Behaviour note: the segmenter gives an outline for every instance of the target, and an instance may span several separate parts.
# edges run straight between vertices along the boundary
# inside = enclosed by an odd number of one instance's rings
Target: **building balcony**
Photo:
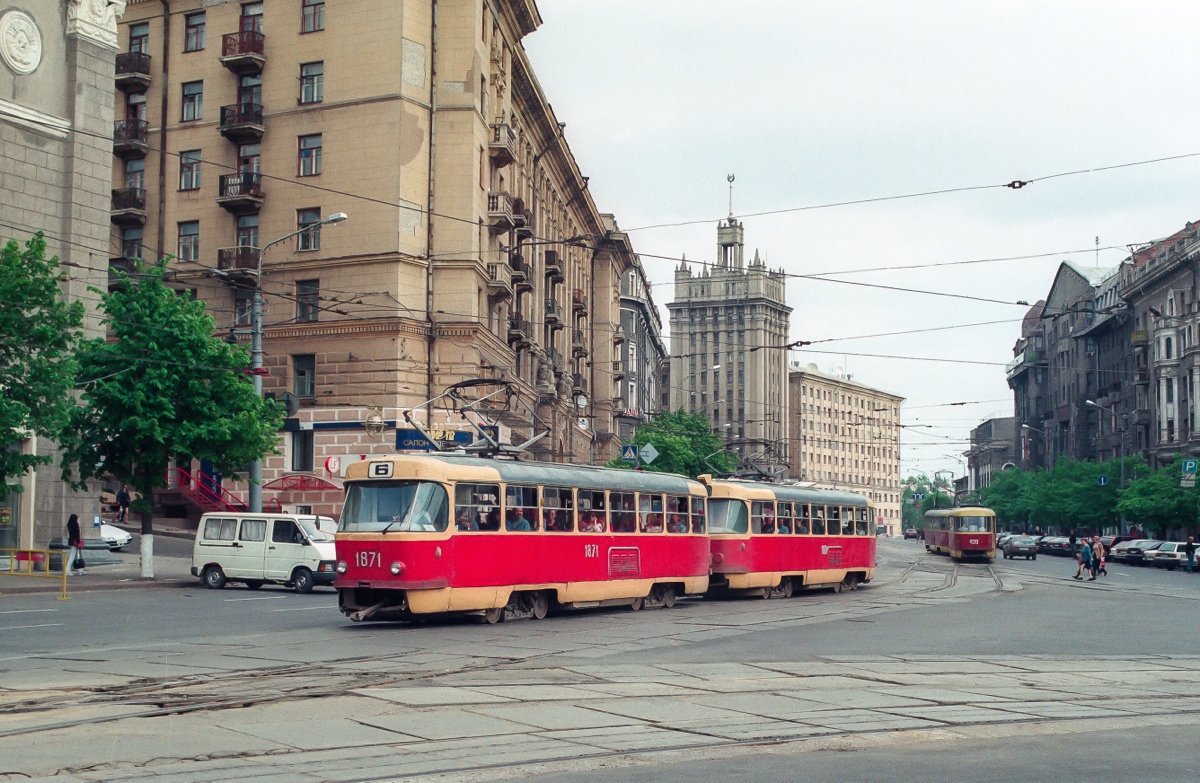
[[[588,300],[582,289],[574,289],[572,293],[572,310],[577,315],[586,314],[587,310]]]
[[[515,227],[513,211],[513,199],[510,193],[506,191],[488,191],[487,217],[491,230],[495,233],[502,233]]]
[[[1048,364],[1044,350],[1028,348],[1006,365],[1006,376],[1010,380],[1033,367],[1044,367]]]
[[[521,255],[515,253],[510,255],[509,263],[514,290],[518,294],[533,290],[532,276],[529,266]]]
[[[251,103],[238,103],[221,107],[219,129],[221,134],[231,141],[238,143],[261,141],[264,133],[263,114],[263,105]]]
[[[239,246],[218,249],[217,266],[219,270],[233,273],[238,276],[255,278],[260,270],[261,252],[259,248],[251,246]]]
[[[126,256],[109,259],[108,274],[108,289],[110,292],[114,290],[125,280],[127,275],[132,275],[136,273],[137,269],[137,260]]]
[[[142,188],[124,188],[111,190],[111,221],[118,226],[144,226],[147,217],[146,206],[146,191]]]
[[[515,227],[515,233],[518,240],[534,238],[533,220],[532,214],[527,208],[522,198],[514,198],[513,203],[513,216]]]
[[[217,203],[232,214],[244,214],[256,212],[262,207],[265,197],[262,186],[260,173],[247,171],[220,175]]]
[[[572,353],[575,358],[582,358],[588,356],[588,351],[586,344],[584,330],[576,328],[572,330]]]
[[[626,338],[622,329],[619,325],[614,329],[613,336],[613,343],[614,347],[623,344]]]
[[[517,318],[510,318],[508,333],[508,343],[520,346],[526,346],[530,345],[533,334],[533,329],[532,324],[529,320]]]
[[[556,349],[548,349],[546,352],[547,357],[552,367],[557,371],[561,371],[564,366],[563,356]]]
[[[557,325],[561,326],[563,319],[563,310],[557,301],[551,298],[547,298],[544,303],[544,316],[547,324]]]
[[[509,264],[497,262],[487,264],[488,278],[488,292],[489,298],[499,301],[510,299],[513,295],[513,271]]]
[[[496,167],[501,168],[508,166],[516,159],[517,151],[517,137],[511,126],[506,123],[499,123],[492,126],[492,137],[489,147],[490,158]]]
[[[571,376],[572,390],[573,394],[586,394],[587,388],[586,377],[581,373],[573,373]]]
[[[1148,368],[1142,367],[1134,369],[1134,380],[1135,384],[1145,385],[1149,383],[1150,379],[1150,374]]]
[[[221,64],[236,74],[243,75],[261,72],[265,64],[265,36],[259,31],[242,31],[224,35],[222,39],[222,51],[220,59]]]
[[[148,88],[152,80],[151,71],[151,56],[142,52],[125,52],[116,55],[115,64],[115,83],[117,88],[127,93],[136,94],[144,93]]]
[[[565,269],[563,260],[560,254],[554,250],[547,250],[545,253],[545,276],[551,279],[562,282],[565,278],[564,269]]]
[[[148,151],[148,122],[144,120],[119,120],[114,123],[113,148],[114,154],[123,159],[144,158]]]
[[[1131,337],[1131,346],[1143,346],[1148,345],[1150,338],[1150,334],[1148,330],[1137,330],[1132,332]]]
[[[614,381],[618,381],[624,378],[626,374],[625,367],[625,363],[621,360],[614,360],[612,363],[612,373]]]

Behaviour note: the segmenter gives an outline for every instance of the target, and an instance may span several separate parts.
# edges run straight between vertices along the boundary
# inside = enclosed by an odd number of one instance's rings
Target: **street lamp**
[[[1120,488],[1124,489],[1125,477],[1124,444],[1126,433],[1126,423],[1123,416],[1122,420],[1118,442],[1120,467]],[[1109,413],[1115,421],[1118,415],[1116,411],[1111,408],[1099,404],[1089,399],[1084,401],[1088,407],[1092,407]]]
[[[251,374],[255,392],[260,398],[262,395],[263,359],[262,336],[263,332],[262,313],[262,291],[263,261],[269,248],[306,232],[317,232],[322,225],[335,224],[345,221],[348,217],[346,213],[338,212],[267,243],[260,249],[257,261],[254,294],[252,303]],[[262,492],[261,487],[263,463],[260,458],[251,462],[249,473],[249,511],[260,514],[262,510]]]

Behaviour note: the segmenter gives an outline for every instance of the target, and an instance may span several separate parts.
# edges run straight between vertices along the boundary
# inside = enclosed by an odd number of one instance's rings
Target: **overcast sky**
[[[631,232],[639,253],[713,261],[716,220],[727,213],[726,174],[735,173],[734,213],[741,214],[900,194],[1027,180],[1056,173],[1200,151],[1200,109],[1186,88],[1195,72],[1200,3],[950,2],[747,0],[736,4],[691,0],[537,0],[545,25],[524,43],[601,210],[614,212],[623,229],[696,219],[710,222]],[[1032,183],[1021,190],[995,189],[745,218],[747,253],[757,248],[772,265],[799,274],[1042,254],[1041,259],[839,275],[839,279],[1030,303],[1044,297],[1061,260],[1096,265],[1095,240],[1100,237],[1099,265],[1111,268],[1127,255],[1124,246],[1170,234],[1200,215],[1194,196],[1200,157]],[[933,427],[905,429],[901,470],[963,469],[958,460],[971,427],[986,417],[1013,413],[1004,373],[1025,307],[792,278],[787,283],[792,339],[817,340],[992,321],[1010,322],[921,334],[827,342],[811,347],[848,354],[793,353],[795,361],[847,368],[855,379],[905,396],[903,423]],[[674,262],[642,256],[666,325]],[[857,352],[994,362],[978,365],[860,357]],[[930,407],[965,401],[986,401],[966,406]]]

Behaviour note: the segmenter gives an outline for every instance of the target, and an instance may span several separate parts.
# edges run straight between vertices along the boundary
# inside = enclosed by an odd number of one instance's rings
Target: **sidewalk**
[[[111,564],[99,564],[86,568],[83,576],[67,576],[67,595],[94,591],[187,586],[197,584],[196,578],[190,575],[191,560],[186,558],[159,556],[154,557],[155,578],[151,580],[142,580],[139,556],[136,552],[128,553],[121,552],[107,557],[119,561]],[[61,578],[28,577],[0,572],[0,595],[16,595],[40,593],[59,593],[62,585]]]

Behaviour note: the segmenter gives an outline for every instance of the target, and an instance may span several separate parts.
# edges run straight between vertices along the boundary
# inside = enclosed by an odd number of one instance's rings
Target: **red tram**
[[[982,507],[965,507],[963,508],[935,509],[925,513],[923,535],[927,551],[947,554],[954,559],[979,558],[993,560],[996,552],[996,536],[995,513],[990,509]]]
[[[346,497],[336,540],[339,606],[350,619],[398,619],[449,612],[482,612],[489,623],[520,616],[544,617],[551,606],[621,605],[672,605],[677,595],[703,594],[708,588],[710,552],[706,526],[706,488],[696,481],[669,474],[490,459],[464,455],[434,454],[388,456],[349,465],[346,471]]]
[[[710,591],[756,593],[764,597],[789,596],[801,589],[814,586],[829,586],[837,593],[845,586],[851,589],[874,578],[876,559],[876,527],[864,495],[754,482],[717,480],[710,483],[709,530],[713,558]]]

